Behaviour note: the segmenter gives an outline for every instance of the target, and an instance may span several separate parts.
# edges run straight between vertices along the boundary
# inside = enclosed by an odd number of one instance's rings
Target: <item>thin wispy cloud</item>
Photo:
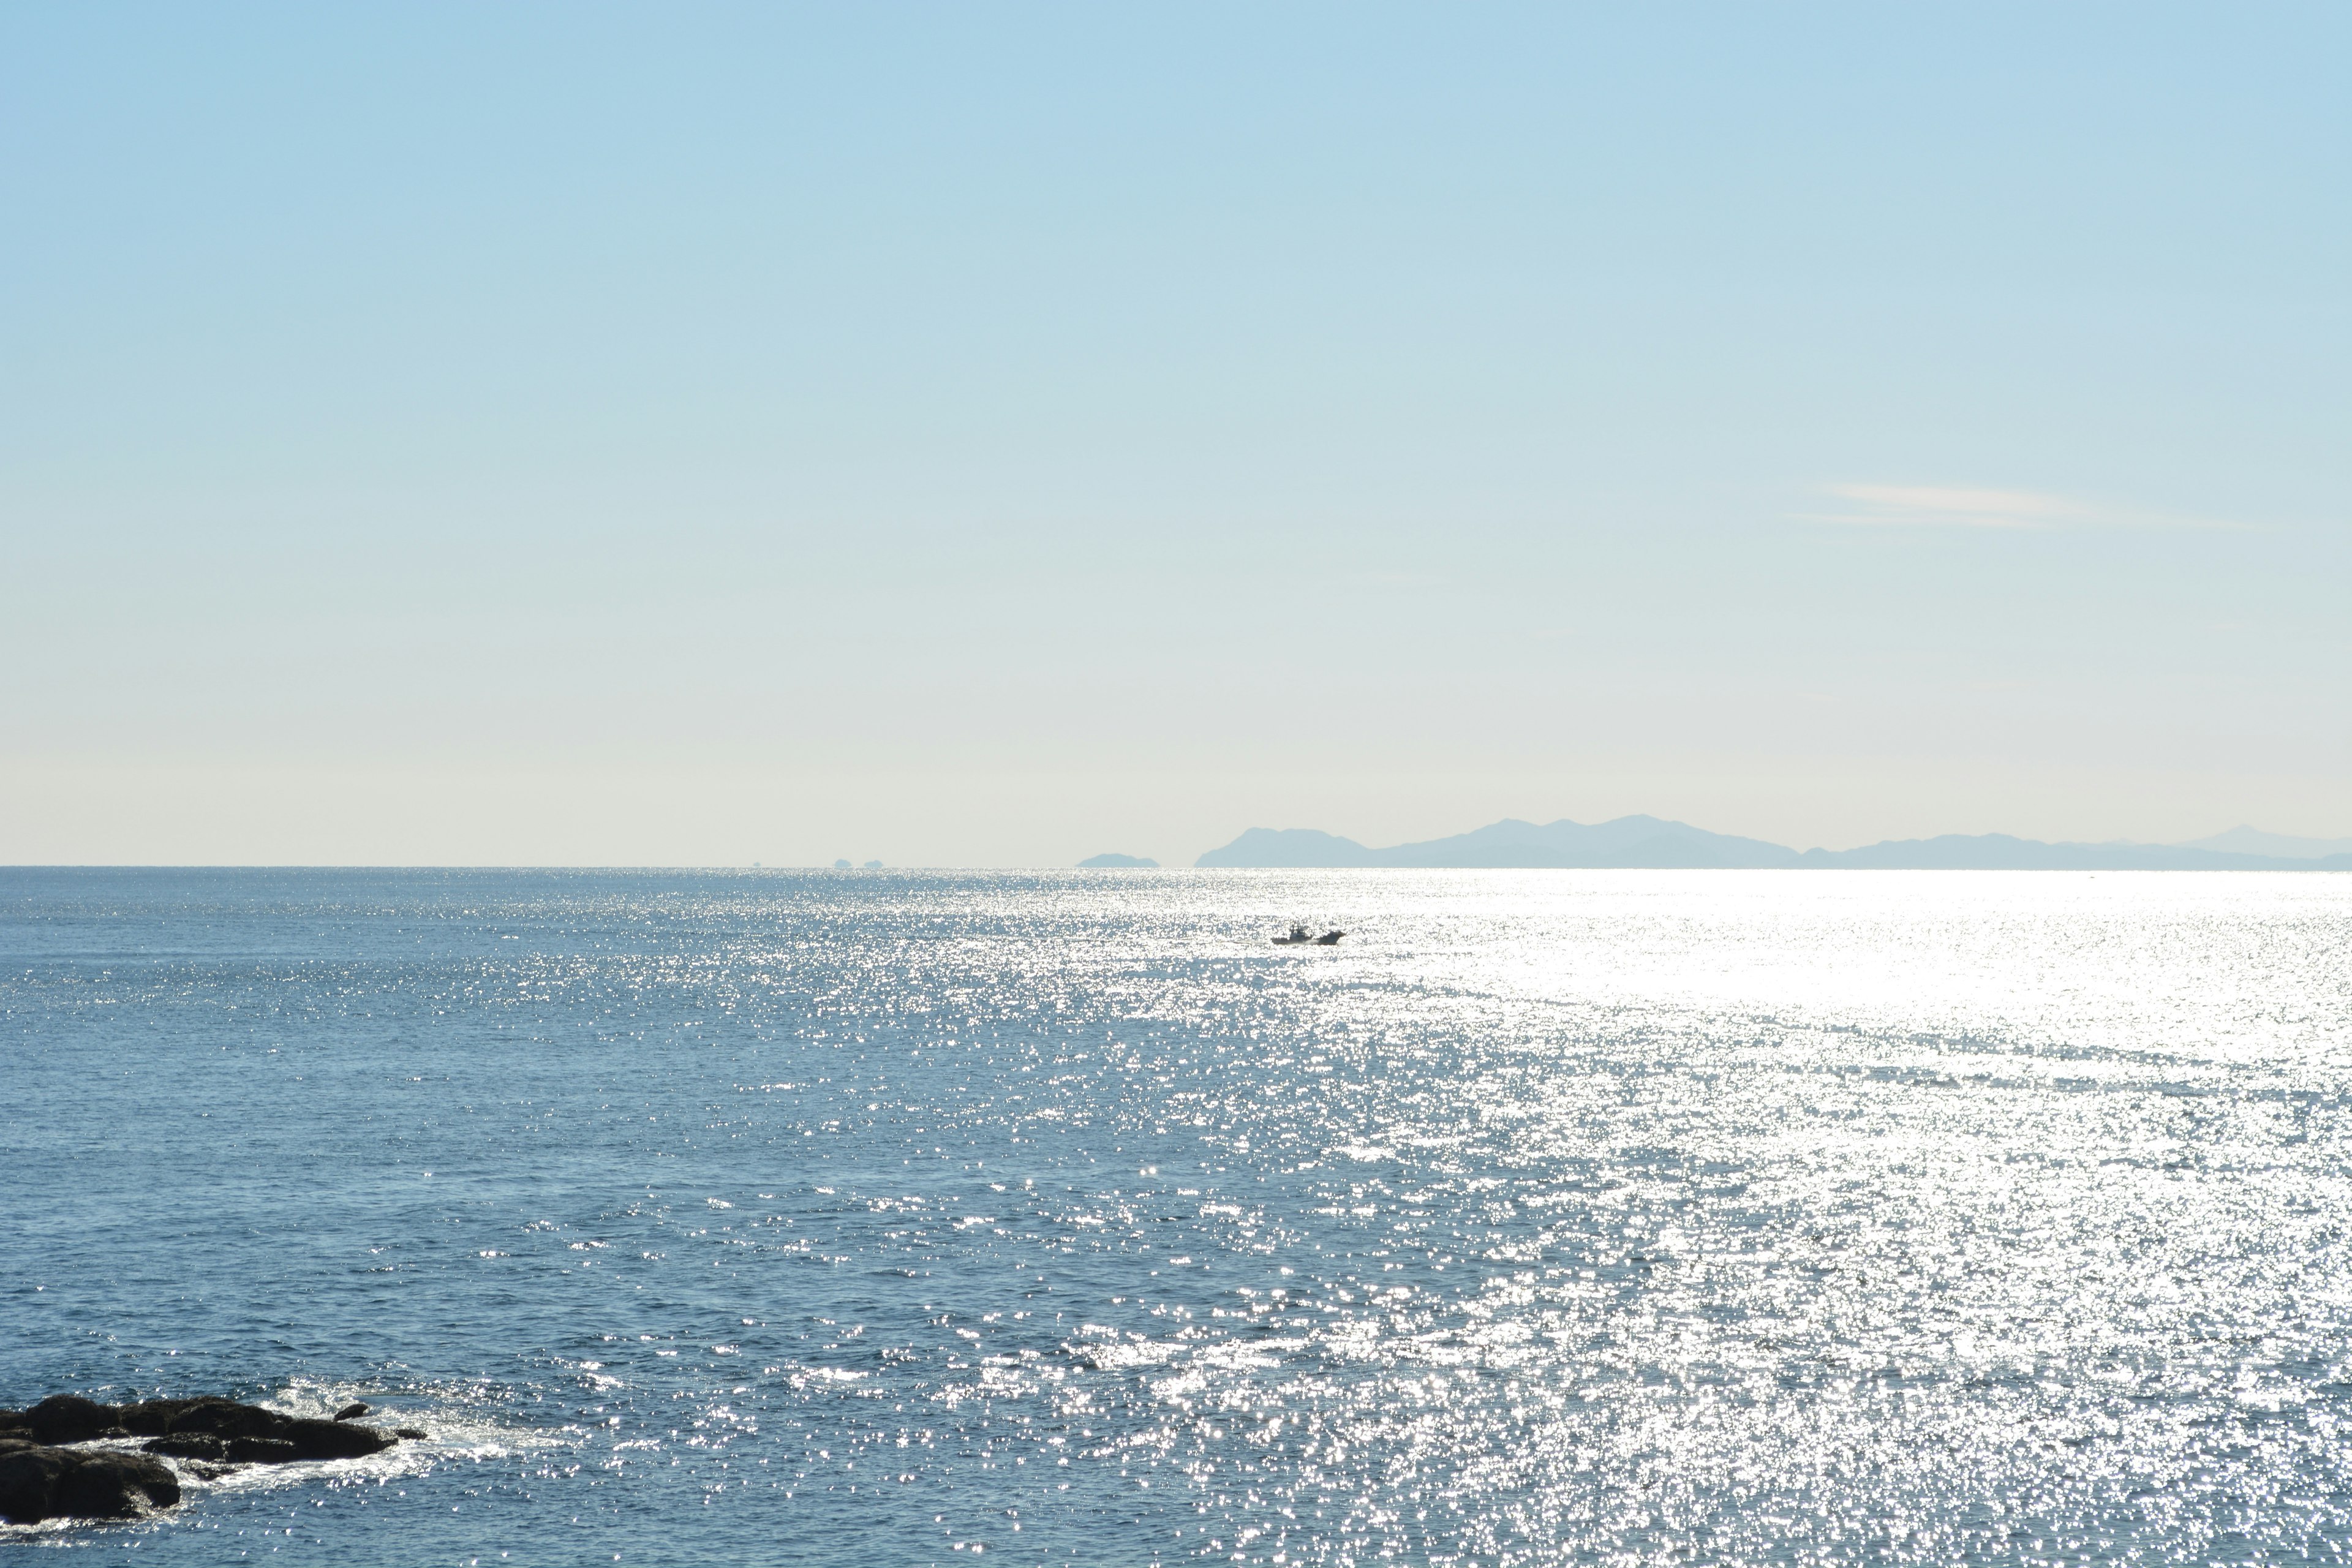
[[[1837,509],[1797,514],[1803,521],[1870,527],[1924,528],[1947,527],[2016,530],[2047,530],[2066,528],[2231,529],[2244,526],[2226,521],[2179,516],[2039,492],[1962,487],[1845,483],[1825,486],[1825,493],[1843,504]]]

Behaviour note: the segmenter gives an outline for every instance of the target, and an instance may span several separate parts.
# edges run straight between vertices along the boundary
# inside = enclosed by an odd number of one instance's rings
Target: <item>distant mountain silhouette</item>
[[[1755,839],[1716,834],[1684,823],[1633,815],[1591,826],[1563,819],[1542,826],[1510,818],[1461,836],[1381,851],[1381,864],[1416,867],[1694,867],[1760,868],[1795,865],[1800,858],[1790,849]]]
[[[1378,849],[1313,829],[1250,829],[1231,844],[1200,857],[1195,865],[1205,867],[1317,868],[1517,868],[1792,867],[1804,863],[1796,851],[1754,839],[1715,834],[1685,824],[1636,815],[1591,826],[1566,820],[1540,826],[1512,818],[1454,837]]]
[[[1209,851],[1196,859],[1196,867],[1306,868],[1372,867],[1381,864],[1375,853],[1354,841],[1313,829],[1272,829],[1253,827],[1222,848]]]
[[[1678,822],[1634,815],[1590,826],[1563,819],[1542,826],[1511,818],[1453,837],[1377,849],[1318,830],[1254,828],[1195,861],[1202,868],[1789,868],[2045,869],[2352,869],[2352,852],[2293,858],[2185,846],[2052,844],[1994,834],[1885,842],[1848,850],[1796,850],[1750,838],[1716,834]]]
[[[1156,868],[1159,865],[1156,859],[1108,852],[1091,857],[1078,863],[1079,868]]]
[[[2268,833],[2247,826],[2241,826],[2223,833],[2187,842],[2179,847],[2205,849],[2293,859],[2314,859],[2352,854],[2352,839],[2324,840]]]
[[[2177,847],[2118,844],[2046,843],[1995,834],[1974,836],[1948,835],[1927,839],[1889,841],[1843,851],[1811,850],[1802,858],[1803,864],[1868,868],[2106,869],[2278,869],[2352,868],[2352,857],[2341,857],[2346,868],[2330,868],[2324,860],[2293,859]]]

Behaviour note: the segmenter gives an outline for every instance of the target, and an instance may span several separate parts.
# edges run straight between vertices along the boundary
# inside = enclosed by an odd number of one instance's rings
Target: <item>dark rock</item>
[[[108,1450],[80,1451],[8,1439],[0,1443],[0,1519],[26,1524],[55,1517],[130,1518],[150,1508],[169,1507],[180,1501],[179,1483],[168,1467],[143,1454]]]
[[[352,1420],[368,1413],[370,1406],[364,1403],[354,1402],[344,1406],[334,1414],[333,1419],[340,1422]]]
[[[224,1437],[279,1437],[289,1417],[259,1407],[215,1397],[169,1403],[178,1406],[169,1413],[166,1429],[171,1435],[204,1433]]]
[[[226,1446],[226,1458],[232,1462],[273,1464],[292,1462],[304,1457],[294,1443],[279,1438],[237,1436],[227,1440]]]
[[[17,1440],[0,1440],[0,1519],[17,1523],[33,1523],[50,1517],[58,1480],[68,1464],[70,1456],[58,1449]]]
[[[220,1462],[227,1458],[227,1446],[223,1439],[209,1434],[192,1434],[154,1437],[141,1446],[144,1451],[180,1458]]]
[[[354,1458],[381,1452],[413,1432],[394,1433],[352,1422],[367,1406],[350,1405],[332,1421],[296,1417],[218,1397],[152,1400],[115,1406],[72,1395],[55,1395],[23,1412],[0,1412],[0,1518],[25,1523],[53,1517],[125,1518],[150,1507],[168,1507],[180,1500],[177,1479],[154,1455],[186,1461],[194,1472],[210,1479],[222,1465]],[[142,1452],[88,1451],[64,1446],[124,1434],[147,1437]]]
[[[50,1395],[23,1413],[23,1424],[38,1444],[56,1445],[87,1441],[119,1430],[116,1409],[74,1394]]]
[[[133,1435],[153,1436],[164,1435],[172,1431],[172,1418],[198,1401],[181,1399],[158,1399],[120,1405],[116,1409],[116,1419],[123,1430]]]
[[[399,1438],[378,1428],[338,1421],[299,1419],[289,1421],[278,1436],[291,1442],[304,1459],[331,1459],[366,1457],[392,1447]]]
[[[56,1496],[58,1512],[79,1518],[131,1518],[151,1508],[166,1508],[179,1503],[181,1493],[177,1479],[167,1466],[142,1454],[103,1450],[73,1455],[75,1462],[60,1479]]]
[[[395,1428],[395,1436],[400,1438],[414,1440],[427,1440],[428,1435],[425,1430],[410,1427]]]
[[[209,1433],[176,1433],[144,1444],[146,1451],[201,1460],[273,1464],[363,1458],[392,1447],[399,1439],[379,1428],[330,1421],[287,1419],[270,1435],[219,1436]]]

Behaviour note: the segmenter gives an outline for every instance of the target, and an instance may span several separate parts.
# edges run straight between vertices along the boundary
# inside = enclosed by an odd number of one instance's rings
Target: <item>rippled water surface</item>
[[[57,1548],[192,1563],[1288,1563],[2339,1562],[2352,1552],[2351,878],[2329,875],[1643,872],[888,874],[240,873],[0,871],[0,1405],[65,1389],[109,1398],[219,1391],[310,1409],[358,1396],[433,1435],[366,1463],[242,1472],[151,1523],[0,1533],[0,1556]],[[1265,939],[1291,916],[1346,925],[1339,949],[1275,950]]]

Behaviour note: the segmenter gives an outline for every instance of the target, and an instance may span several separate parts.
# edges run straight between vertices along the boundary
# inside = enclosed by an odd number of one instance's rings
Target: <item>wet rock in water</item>
[[[48,1396],[20,1414],[18,1421],[35,1442],[51,1446],[81,1442],[107,1434],[117,1426],[114,1408],[79,1396],[63,1394]]]
[[[292,1462],[304,1457],[293,1443],[278,1438],[239,1436],[228,1439],[226,1444],[226,1458],[233,1462],[241,1464],[253,1463],[274,1464]]]
[[[170,1431],[169,1415],[171,1412],[192,1402],[188,1401],[157,1400],[111,1407],[116,1425],[125,1433],[135,1436],[160,1436]]]
[[[277,1435],[295,1444],[300,1458],[308,1459],[332,1459],[367,1457],[388,1448],[399,1440],[397,1434],[346,1422],[295,1418]]]
[[[206,1434],[155,1436],[141,1446],[143,1451],[180,1458],[220,1463],[227,1459],[227,1446],[222,1438]]]
[[[60,1512],[70,1516],[97,1518],[132,1517],[150,1509],[169,1508],[182,1500],[178,1480],[169,1468],[144,1455],[111,1450],[76,1453],[56,1492]]]
[[[0,1519],[17,1523],[33,1523],[49,1517],[57,1483],[69,1459],[64,1451],[19,1439],[0,1438]]]
[[[337,1421],[346,1421],[354,1419],[368,1413],[370,1406],[361,1402],[354,1402],[342,1407],[335,1413],[333,1419]]]
[[[185,1413],[209,1406],[226,1406],[236,1409],[248,1409],[253,1407],[236,1405],[232,1402],[207,1396],[189,1399],[159,1399],[132,1403],[112,1407],[118,1423],[125,1432],[139,1436],[162,1436],[174,1431],[174,1421]]]
[[[177,1478],[156,1455],[186,1461],[194,1474],[212,1479],[222,1465],[346,1459],[379,1453],[413,1433],[357,1425],[350,1418],[367,1407],[348,1405],[334,1421],[293,1416],[222,1398],[158,1399],[114,1406],[75,1395],[54,1395],[24,1411],[0,1411],[0,1519],[22,1523],[59,1517],[118,1519],[175,1504],[181,1499]],[[69,1447],[101,1437],[146,1436],[140,1452]]]
[[[398,1438],[415,1440],[427,1440],[428,1435],[425,1430],[409,1427],[395,1428],[395,1434]]]
[[[257,1406],[210,1396],[186,1400],[160,1400],[122,1407],[126,1430],[175,1435],[206,1433],[222,1438],[280,1436],[279,1429],[291,1418]]]
[[[80,1450],[0,1437],[0,1518],[15,1523],[31,1523],[59,1517],[117,1519],[136,1517],[149,1510],[171,1507],[180,1500],[179,1482],[169,1468],[144,1454],[106,1450]]]
[[[337,1459],[366,1457],[392,1447],[399,1437],[381,1428],[359,1425],[346,1418],[325,1420],[290,1416],[259,1407],[218,1398],[206,1397],[188,1400],[160,1400],[120,1407],[119,1417],[123,1431],[178,1438],[201,1436],[217,1438],[229,1445],[229,1458],[248,1462],[280,1463],[299,1459]]]

